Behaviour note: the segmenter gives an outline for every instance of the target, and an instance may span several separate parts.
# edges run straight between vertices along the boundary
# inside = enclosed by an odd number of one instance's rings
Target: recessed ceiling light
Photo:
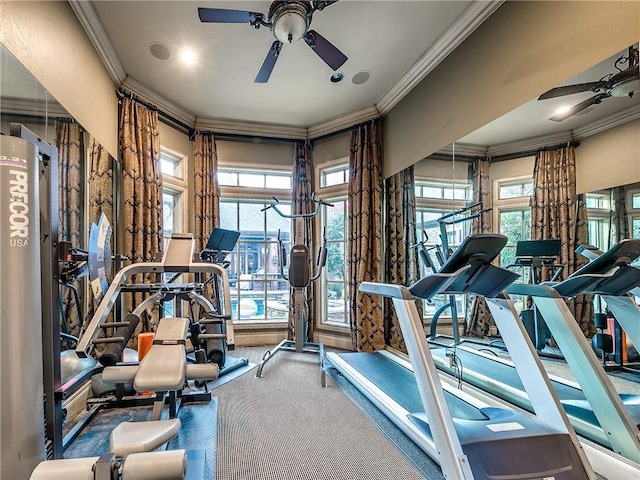
[[[567,112],[571,109],[571,105],[563,105],[555,110],[554,112],[554,116],[562,115],[563,114]]]
[[[330,76],[330,78],[331,82],[336,83],[337,83],[343,80],[344,76],[342,73],[338,72],[337,72]]]
[[[352,83],[356,85],[359,85],[365,83],[370,77],[370,73],[366,71],[362,71],[357,73],[352,77]]]
[[[184,63],[188,65],[193,65],[198,62],[197,61],[197,57],[196,53],[192,50],[186,48],[182,50],[180,54],[180,58],[183,62]]]
[[[170,56],[170,52],[168,48],[164,45],[157,42],[155,42],[150,45],[149,49],[152,55],[156,58],[160,60],[167,60]]]

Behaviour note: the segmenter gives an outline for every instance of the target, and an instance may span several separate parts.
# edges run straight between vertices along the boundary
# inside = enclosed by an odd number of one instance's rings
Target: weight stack
[[[0,135],[0,273],[0,371],[0,479],[29,478],[36,465],[45,458],[44,437],[44,405],[42,341],[40,259],[39,193],[38,149],[33,143],[14,137]]]

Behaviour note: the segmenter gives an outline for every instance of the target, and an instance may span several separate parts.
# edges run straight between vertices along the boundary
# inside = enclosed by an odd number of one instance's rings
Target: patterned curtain
[[[411,285],[419,279],[418,258],[417,250],[409,247],[416,244],[416,216],[414,167],[411,166],[386,180],[386,208],[387,228],[386,235],[385,282],[394,284]],[[394,348],[406,352],[406,348],[395,310],[392,305],[392,299],[384,298],[384,321],[385,343]],[[418,310],[422,316],[422,300],[416,300]]]
[[[163,250],[162,223],[162,181],[159,162],[160,154],[160,145],[158,127],[158,113],[127,97],[122,98],[119,128],[122,170],[123,220],[124,228],[122,253],[133,263],[153,261],[156,254]],[[144,318],[142,322],[142,331],[155,331],[157,320],[157,311],[151,320]],[[133,283],[149,283],[155,281],[152,274],[133,276]],[[144,298],[142,294],[134,294],[132,303],[128,307],[132,309]],[[132,341],[134,349],[137,344],[137,333]]]
[[[74,121],[64,120],[55,120],[55,144],[58,149],[58,171],[59,239],[63,241],[69,241],[75,247],[80,247],[81,239],[82,205],[82,186],[83,144],[81,127]],[[71,288],[61,287],[61,331],[77,337],[79,336],[82,319],[78,316],[78,308]]]
[[[380,120],[375,120],[356,127],[351,131],[349,167],[350,171],[350,180],[348,192],[349,212],[349,262],[348,266],[351,334],[351,338],[354,349],[358,351],[373,351],[384,348],[385,339],[381,296],[361,293],[357,290],[361,282],[366,281],[380,282],[382,278],[381,254],[382,250],[381,226],[382,204],[382,147],[380,137]]]
[[[587,262],[585,258],[575,253],[575,249],[588,241],[586,214],[583,196],[576,195],[575,147],[570,145],[556,150],[539,151],[536,157],[534,171],[534,188],[531,214],[532,230],[531,235],[533,240],[552,239],[561,239],[561,249],[560,262],[565,266],[562,276],[563,280]],[[593,321],[591,295],[579,295],[569,302],[569,307],[586,337],[590,337],[596,332]],[[547,268],[542,270],[541,281],[549,281],[551,273]]]
[[[113,202],[113,176],[114,160],[104,147],[91,136],[90,142],[89,155],[89,176],[88,180],[89,198],[89,222],[98,223],[101,214],[104,213],[111,224],[115,225]]]
[[[473,204],[481,202],[481,209],[490,209],[492,204],[491,197],[491,181],[489,175],[490,163],[490,159],[476,159],[471,166],[471,171],[473,182]],[[474,297],[471,304],[469,320],[466,329],[465,335],[471,336],[484,337],[489,334],[489,330],[493,320],[485,300],[481,297]],[[489,233],[493,231],[492,213],[489,211],[482,213],[480,217],[473,220],[472,229],[472,234],[485,233]]]
[[[312,172],[311,149],[310,144],[299,141],[295,143],[292,194],[292,214],[308,214],[313,212],[315,208],[312,198]],[[305,342],[312,342],[314,333],[314,322],[310,312],[314,312],[314,296],[313,285],[308,286],[305,293],[305,302],[303,310],[306,320],[306,335]],[[304,238],[302,243],[307,246],[311,245],[313,237],[313,221],[298,220],[303,222],[302,234]],[[294,327],[295,321],[293,309],[293,302],[289,302],[288,339],[292,340],[294,336]],[[310,256],[313,261],[315,252],[310,247]],[[290,290],[290,299],[294,294],[293,289]],[[301,332],[295,332],[296,336]]]
[[[195,229],[196,251],[200,252],[204,247],[213,228],[219,226],[219,200],[220,196],[217,175],[218,162],[215,139],[213,133],[197,133],[194,140],[194,184],[195,192],[194,196],[195,206]]]
[[[612,188],[613,206],[613,239],[616,244],[622,240],[630,238],[627,204],[626,197],[627,192],[625,186],[620,186]]]

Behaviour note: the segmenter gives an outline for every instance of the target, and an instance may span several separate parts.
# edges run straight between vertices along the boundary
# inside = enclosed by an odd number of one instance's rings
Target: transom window
[[[498,199],[502,200],[523,197],[531,197],[533,193],[533,179],[526,179],[528,180],[509,181],[499,182],[499,190]]]
[[[416,181],[415,192],[416,197],[434,199],[453,200],[469,200],[471,197],[471,185],[465,184],[443,183],[431,181]]]
[[[320,184],[321,188],[333,186],[338,185],[347,184],[349,177],[349,172],[348,165],[341,165],[327,168],[321,170],[320,179]]]
[[[178,152],[173,151],[161,146],[160,157],[160,164],[163,186],[163,236],[166,242],[173,232],[179,233],[186,231],[187,210],[187,184],[186,180],[187,160],[186,156]]]
[[[291,190],[292,186],[291,172],[273,171],[260,171],[245,169],[218,168],[218,181],[220,186],[242,187],[251,188],[272,189]]]

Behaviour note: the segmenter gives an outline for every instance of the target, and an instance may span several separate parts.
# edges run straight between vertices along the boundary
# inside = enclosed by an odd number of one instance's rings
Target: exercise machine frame
[[[293,220],[294,238],[294,243],[290,251],[290,266],[288,274],[285,274],[286,252],[278,231],[278,255],[280,274],[289,284],[293,290],[294,339],[290,340],[285,338],[274,348],[265,352],[256,372],[256,378],[261,378],[263,369],[266,363],[280,351],[314,354],[319,356],[319,363],[321,371],[321,386],[326,387],[325,357],[323,344],[319,342],[310,342],[306,340],[307,333],[305,313],[306,288],[319,279],[326,262],[326,233],[323,233],[323,243],[318,253],[315,273],[311,273],[309,248],[305,244],[305,238],[304,227],[306,222],[318,216],[323,205],[332,207],[333,205],[318,199],[314,193],[311,200],[316,203],[315,211],[308,213],[288,214],[278,208],[279,200],[273,196],[273,203],[261,210],[272,209],[282,217]]]

